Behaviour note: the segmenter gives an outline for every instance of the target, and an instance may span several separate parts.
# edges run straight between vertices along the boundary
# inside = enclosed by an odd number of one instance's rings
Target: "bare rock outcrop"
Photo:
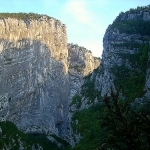
[[[93,70],[99,67],[100,63],[100,58],[93,57],[92,52],[83,47],[73,44],[68,44],[68,51],[69,69],[70,87],[70,94],[69,98],[71,99],[74,95],[80,92],[81,85],[82,85],[84,80],[83,78],[93,72]]]
[[[42,16],[37,19],[28,19],[24,20],[20,19],[20,20],[13,18],[10,17],[6,18],[0,19],[0,38],[7,40],[10,42],[14,42],[14,47],[16,47],[17,48],[21,46],[16,44],[18,44],[17,41],[24,39],[29,39],[33,41],[39,41],[47,46],[49,49],[52,57],[58,61],[64,62],[63,63],[65,71],[66,73],[67,71],[67,58],[68,56],[67,43],[66,26],[60,22],[60,21],[53,18],[49,18],[46,16]],[[3,43],[2,42],[1,47],[3,47]],[[1,48],[1,50],[2,52],[3,48]]]
[[[17,18],[12,14],[8,14],[8,17],[0,17],[0,121],[10,120],[20,129],[28,133],[45,133],[49,135],[52,134],[66,138],[69,133],[69,123],[68,116],[69,106],[72,96],[79,91],[83,81],[83,77],[93,71],[99,64],[99,60],[93,57],[90,52],[83,50],[78,47],[73,48],[67,47],[67,38],[65,25],[53,18],[44,15],[40,15],[31,17],[22,19]],[[25,14],[14,14],[21,17]]]
[[[78,72],[82,74],[83,76],[87,76],[88,74],[92,73],[94,69],[98,68],[100,64],[100,58],[94,57],[93,56],[91,52],[92,51],[90,51],[83,47],[73,44],[68,44],[68,49],[69,61],[69,65],[70,73],[73,70]]]
[[[99,75],[97,75],[97,79],[95,83],[97,88],[101,93],[102,98],[106,95],[110,96],[112,91],[118,91],[122,92],[124,96],[129,95],[134,95],[135,92],[135,95],[130,97],[136,98],[136,92],[140,93],[140,91],[147,91],[145,96],[149,97],[150,93],[148,89],[149,85],[149,65],[148,67],[149,59],[149,40],[150,36],[149,32],[150,18],[150,6],[146,6],[144,7],[139,7],[136,9],[131,9],[123,14],[123,12],[119,14],[111,25],[109,25],[105,33],[103,40],[103,49],[102,60],[101,64],[99,68]],[[137,86],[139,91],[135,91],[132,89],[136,89]],[[135,85],[134,87],[129,86],[131,85]],[[145,83],[145,88],[143,87]]]
[[[67,133],[67,126],[68,122],[66,117],[68,113],[68,102],[69,86],[68,67],[67,56],[68,58],[67,40],[66,29],[64,25],[59,21],[55,19],[44,16],[41,16],[37,19],[26,19],[26,20],[11,18],[12,17],[4,18],[0,19],[0,89],[0,121],[7,120],[14,122],[19,128],[26,132],[36,132],[43,133],[54,134],[64,137]]]

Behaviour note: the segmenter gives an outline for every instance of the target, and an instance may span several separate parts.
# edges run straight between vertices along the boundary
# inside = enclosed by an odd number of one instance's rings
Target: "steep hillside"
[[[107,149],[129,149],[148,150],[150,146],[149,143],[149,134],[150,136],[149,127],[150,120],[149,103],[149,74],[150,36],[150,5],[145,7],[139,7],[136,9],[132,9],[124,13],[120,13],[113,23],[107,28],[103,41],[104,48],[100,67],[91,74],[85,78],[84,83],[78,96],[74,97],[73,99],[75,110],[72,119],[73,137],[78,144],[75,145],[74,150],[82,149],[85,150],[93,150],[97,148],[98,150]],[[85,100],[87,105],[86,109],[79,109],[85,104]],[[80,108],[79,106],[80,101]]]
[[[103,41],[104,49],[102,57],[102,64],[100,68],[101,75],[97,79],[97,87],[101,92],[101,96],[110,95],[112,89],[113,91],[118,90],[122,90],[122,94],[127,97],[131,100],[135,99],[135,98],[143,96],[144,94],[143,90],[147,91],[148,90],[145,86],[147,81],[146,77],[148,78],[149,59],[149,55],[150,27],[150,5],[145,7],[138,7],[136,10],[132,9],[125,13],[120,13],[118,17],[115,20],[112,25],[110,25],[106,31]]]
[[[70,91],[68,99],[69,103],[69,112],[68,114],[69,122],[71,122],[73,112],[77,110],[75,109],[80,109],[80,107],[86,108],[86,105],[81,106],[82,102],[82,97],[77,95],[80,93],[82,86],[84,82],[84,78],[92,72],[93,72],[93,70],[99,67],[100,63],[100,58],[93,57],[91,52],[85,48],[74,44],[68,44],[68,54],[69,70],[68,70],[70,85]],[[69,140],[72,145],[74,145],[74,139],[72,139],[72,129],[70,126]]]
[[[81,47],[76,44],[77,45],[73,44],[68,44],[68,51],[69,67],[69,72],[72,72],[72,70],[76,71],[78,73],[82,74],[82,76],[86,76],[90,73],[92,73],[94,69],[98,68],[100,64],[100,58],[94,57],[93,58],[92,52],[83,47]]]

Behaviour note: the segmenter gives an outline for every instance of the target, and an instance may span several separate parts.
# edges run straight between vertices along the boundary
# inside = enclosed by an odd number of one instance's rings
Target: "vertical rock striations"
[[[67,132],[67,126],[68,122],[66,117],[68,112],[69,79],[67,74],[68,70],[68,66],[67,59],[68,55],[67,44],[67,38],[65,26],[59,21],[55,19],[44,16],[38,16],[38,18],[27,18],[26,20],[9,17],[0,19],[0,89],[1,87],[0,93],[1,111],[0,109],[1,116],[1,120],[9,120],[13,122],[21,129],[27,132],[39,132],[52,133],[61,136],[65,136]]]
[[[71,121],[72,121],[73,135],[75,143],[77,142],[74,149],[85,149],[98,147],[97,142],[101,142],[99,149],[105,149],[110,148],[112,143],[109,143],[107,148],[106,144],[108,140],[105,141],[103,132],[109,128],[110,123],[107,119],[108,111],[110,114],[114,112],[112,116],[123,119],[120,124],[122,130],[122,125],[125,118],[126,122],[130,122],[133,117],[129,117],[139,113],[141,116],[142,112],[145,116],[148,114],[148,105],[144,106],[144,109],[138,105],[133,106],[137,102],[141,102],[141,100],[143,105],[145,100],[150,100],[150,5],[145,7],[139,7],[136,9],[132,9],[129,11],[124,13],[120,13],[113,23],[108,27],[105,33],[103,40],[103,49],[104,47],[101,63],[99,68],[95,70],[92,74],[86,77],[83,84],[81,88],[81,92],[73,98],[72,106],[74,106],[78,109],[71,109],[71,113],[73,112],[74,114]],[[120,98],[125,102],[116,99],[116,97],[110,93],[118,90]],[[106,136],[112,133],[116,133],[116,130],[116,125],[114,129],[113,127]],[[108,99],[104,96],[112,96],[113,101],[110,100],[112,98]],[[88,104],[86,109],[82,110],[84,104]],[[102,130],[100,129],[99,124],[102,126]],[[140,135],[141,137],[141,132],[146,132],[141,130]],[[101,113],[102,119],[99,117]],[[142,115],[141,118],[145,118]],[[106,108],[105,106],[104,103],[106,103]],[[103,119],[103,114],[105,116]],[[104,118],[104,122],[102,121]],[[120,139],[116,141],[120,141]]]
[[[0,21],[0,37],[5,40],[7,40],[10,42],[14,42],[14,47],[16,47],[19,45],[16,45],[17,41],[24,39],[29,39],[32,41],[39,41],[44,44],[48,47],[51,53],[51,57],[52,57],[58,61],[59,61],[63,62],[64,66],[65,72],[67,72],[67,58],[68,56],[67,43],[66,26],[60,22],[60,21],[53,18],[48,17],[43,15],[38,15],[36,18],[36,14],[34,17],[30,18],[21,19],[8,17],[9,18],[1,18]]]
[[[69,44],[67,48],[67,38],[65,25],[53,18],[47,16],[34,14],[19,14],[0,14],[0,121],[8,120],[14,122],[19,128],[26,132],[34,132],[50,134],[54,134],[65,138],[69,132],[68,110],[71,98],[79,91],[83,81],[83,77],[90,73],[99,66],[99,60],[93,57],[91,53],[83,48]]]
[[[93,56],[91,52],[92,51],[90,51],[83,47],[76,45],[72,44],[68,44],[68,48],[69,62],[69,66],[70,72],[72,68],[75,71],[80,72],[83,76],[87,76],[89,74],[93,72],[93,70],[97,68],[98,66],[99,68],[100,62],[100,58],[94,57]]]
[[[113,24],[108,27],[104,36],[103,41],[104,48],[103,52],[101,65],[99,69],[100,76],[97,78],[96,86],[101,92],[101,96],[110,95],[111,91],[120,90],[123,94],[127,98],[132,100],[143,95],[143,91],[146,80],[146,90],[148,89],[147,87],[149,80],[147,76],[147,80],[146,78],[146,69],[149,75],[148,67],[149,69],[148,61],[150,46],[149,48],[150,30],[150,5],[145,7],[139,7],[136,9],[131,9],[124,13],[120,13],[113,23]]]

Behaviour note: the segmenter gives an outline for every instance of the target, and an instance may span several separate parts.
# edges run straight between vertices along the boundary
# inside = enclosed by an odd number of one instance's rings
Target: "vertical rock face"
[[[0,101],[1,106],[0,110],[1,116],[1,120],[9,120],[13,122],[21,129],[27,132],[47,132],[62,136],[65,136],[67,132],[67,123],[68,104],[69,84],[69,79],[67,74],[68,70],[67,58],[68,56],[67,43],[67,39],[65,27],[61,22],[54,19],[49,19],[45,16],[41,16],[38,20],[34,19],[23,20],[13,19],[15,18],[0,19],[0,89]]]
[[[84,81],[84,77],[90,74],[95,69],[99,67],[100,63],[100,58],[93,57],[91,52],[85,48],[74,44],[68,44],[68,61],[69,67],[68,71],[70,84],[70,90],[68,100],[70,104],[70,111],[68,115],[69,120],[71,123],[71,119],[73,114],[76,109],[74,106],[72,109],[72,104],[71,106],[73,96],[77,95],[80,93],[82,85],[83,85]],[[70,130],[70,136],[71,136],[70,140],[70,144],[73,145],[77,142],[81,137],[77,135],[76,140],[76,142],[75,142],[73,138],[72,139],[73,132],[74,131]],[[72,110],[73,108],[73,112]]]
[[[88,74],[93,72],[93,70],[99,67],[100,63],[100,58],[93,57],[92,53],[90,51],[83,47],[81,47],[77,45],[72,44],[68,44],[68,48],[69,62],[69,68],[71,72],[71,69],[76,70],[76,71],[81,73],[83,76],[87,76]]]
[[[41,16],[38,18],[34,19],[28,19],[24,20],[20,19],[20,20],[13,18],[9,18],[5,19],[5,18],[0,19],[0,38],[7,40],[10,42],[14,42],[14,48],[15,47],[18,45],[15,45],[16,42],[23,39],[27,39],[39,41],[44,44],[48,47],[51,53],[51,56],[57,60],[63,62],[64,66],[65,72],[67,72],[67,60],[68,54],[67,45],[67,41],[66,28],[64,24],[57,20],[52,18],[48,18],[47,16]],[[3,50],[2,47],[1,50]]]
[[[3,17],[0,15],[0,83],[0,121],[8,120],[14,122],[19,128],[26,132],[36,132],[50,134],[55,134],[62,137],[66,137],[69,132],[68,129],[69,124],[68,117],[69,103],[73,95],[80,90],[84,76],[93,71],[93,69],[97,68],[99,64],[99,60],[93,57],[90,52],[86,51],[82,48],[71,45],[67,45],[66,27],[58,20],[45,16],[32,14],[32,17],[28,15],[28,18],[21,19],[17,18],[25,14],[18,14],[17,17],[9,14],[12,17]],[[69,50],[69,56],[67,55]]]
[[[120,13],[113,23],[113,24],[108,27],[104,36],[103,41],[104,50],[103,51],[102,60],[100,68],[99,67],[100,76],[97,76],[96,86],[101,92],[101,96],[103,97],[105,95],[110,95],[111,91],[117,91],[115,90],[119,88],[119,83],[125,87],[132,81],[135,85],[143,80],[144,83],[145,82],[144,77],[145,79],[146,71],[145,73],[146,66],[148,70],[148,62],[147,58],[149,49],[149,40],[150,36],[149,32],[150,18],[150,6],[145,6],[147,7],[139,7],[136,9],[132,9],[127,12],[123,13]],[[148,84],[147,84],[149,81],[147,76],[146,83],[146,88]],[[140,76],[142,76],[142,80],[139,80]],[[149,72],[147,69],[147,74],[149,74]]]
[[[80,92],[81,85],[83,84],[83,77],[84,77],[93,72],[93,70],[99,67],[100,63],[100,58],[93,57],[91,52],[85,48],[77,45],[72,44],[68,44],[68,51],[69,69],[70,87],[70,100],[75,94]]]

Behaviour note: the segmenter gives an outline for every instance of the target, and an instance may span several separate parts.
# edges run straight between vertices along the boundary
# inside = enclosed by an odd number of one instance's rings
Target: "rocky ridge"
[[[17,49],[12,49],[13,42],[10,42],[4,39],[1,39],[3,45],[5,45],[5,48],[1,50],[1,55],[0,59],[1,63],[1,77],[0,84],[3,89],[0,94],[0,106],[1,120],[7,119],[13,121],[19,127],[27,132],[40,133],[44,132],[48,134],[55,134],[62,137],[75,138],[70,140],[72,145],[80,141],[82,136],[81,144],[79,143],[75,148],[91,149],[91,146],[95,148],[102,138],[99,134],[99,115],[101,106],[96,104],[101,104],[102,100],[106,95],[110,96],[112,91],[114,92],[119,91],[120,96],[123,100],[126,99],[131,102],[139,102],[146,99],[149,100],[150,96],[150,92],[149,88],[150,82],[149,76],[150,72],[150,67],[149,63],[150,57],[150,6],[140,7],[124,13],[120,13],[113,23],[107,28],[103,41],[104,49],[100,66],[96,70],[92,71],[94,69],[99,65],[99,61],[93,58],[89,51],[76,45],[68,44],[68,57],[66,65],[63,64],[66,62],[51,56],[51,52],[46,44],[36,40],[22,39],[19,44],[25,46]],[[76,107],[73,112],[69,113],[69,104],[72,103]],[[69,124],[70,120],[73,126],[71,131]],[[26,54],[31,54],[29,60]],[[64,66],[69,67],[64,70]],[[30,69],[26,73],[26,68]],[[43,68],[47,65],[47,69]],[[23,91],[20,91],[20,86]],[[11,77],[12,73],[15,75]],[[29,124],[23,124],[27,122]],[[92,72],[89,76],[88,74]]]
[[[132,76],[130,75],[137,76],[137,78],[140,74],[147,75],[144,77],[146,80],[145,88],[146,92],[148,90],[147,86],[149,69],[147,56],[149,56],[149,40],[150,36],[149,32],[150,28],[149,29],[150,21],[150,6],[145,6],[147,7],[139,7],[136,9],[131,9],[127,12],[123,13],[123,12],[119,14],[119,15],[115,20],[112,25],[110,25],[107,29],[103,39],[104,50],[103,51],[101,65],[99,68],[99,78],[97,75],[96,86],[100,91],[102,97],[106,95],[110,95],[111,91],[115,91],[119,89],[119,84],[116,84],[121,80],[128,83],[128,79]],[[145,71],[143,69],[143,74],[140,70],[146,66]],[[142,57],[144,58],[146,62],[142,61]],[[138,80],[138,78],[136,82],[140,82]],[[145,82],[144,78],[142,82]]]

